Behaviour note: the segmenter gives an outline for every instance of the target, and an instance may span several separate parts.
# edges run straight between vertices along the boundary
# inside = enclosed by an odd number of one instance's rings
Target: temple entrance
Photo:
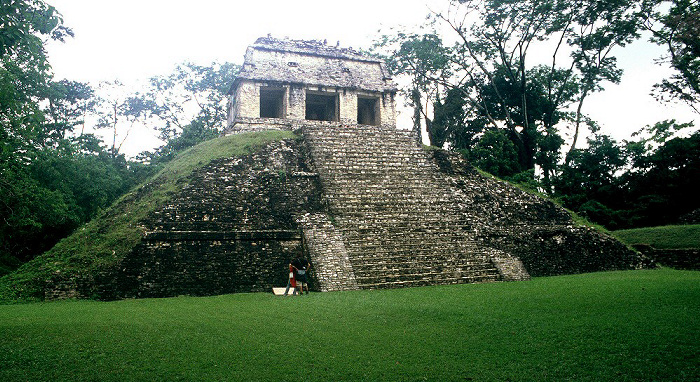
[[[379,98],[375,97],[358,96],[357,101],[357,120],[358,124],[371,125],[377,126],[380,124],[379,103]]]
[[[314,92],[306,92],[306,104],[305,119],[309,120],[326,121],[337,122],[339,113],[338,99],[338,95],[334,93]]]
[[[284,88],[260,88],[260,118],[284,118],[285,116],[284,100],[285,92]]]

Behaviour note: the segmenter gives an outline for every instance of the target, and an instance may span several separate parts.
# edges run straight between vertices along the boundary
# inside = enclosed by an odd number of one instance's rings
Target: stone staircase
[[[459,211],[458,203],[445,179],[412,137],[406,132],[369,126],[321,126],[307,125],[302,130],[321,181],[333,223],[342,234],[357,285],[361,288],[385,288],[427,285],[499,281],[503,279],[490,254],[491,249],[477,246],[470,231],[470,224]]]

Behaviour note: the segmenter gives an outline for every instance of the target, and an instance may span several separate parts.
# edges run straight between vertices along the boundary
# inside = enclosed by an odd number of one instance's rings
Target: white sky
[[[379,29],[400,25],[413,26],[423,22],[430,8],[437,10],[447,2],[436,0],[356,0],[352,1],[308,0],[225,1],[209,0],[188,1],[174,0],[46,0],[63,14],[65,24],[73,29],[76,36],[63,44],[51,42],[48,47],[49,57],[57,79],[64,78],[96,84],[100,81],[119,79],[128,84],[146,80],[151,76],[169,74],[178,63],[188,61],[198,64],[209,64],[213,61],[241,63],[247,46],[257,38],[268,34],[280,38],[328,40],[329,44],[339,41],[342,47],[368,48]],[[668,73],[652,63],[663,51],[650,44],[640,42],[616,54],[625,74],[620,85],[607,84],[605,92],[592,96],[584,105],[584,111],[600,123],[604,132],[619,140],[628,138],[631,133],[646,125],[674,117],[681,122],[693,120],[700,126],[700,118],[686,106],[671,107],[658,104],[649,94],[651,87]],[[123,148],[127,154],[133,155],[160,145],[153,132],[145,130],[130,134]],[[410,124],[410,115],[399,115],[399,124]]]

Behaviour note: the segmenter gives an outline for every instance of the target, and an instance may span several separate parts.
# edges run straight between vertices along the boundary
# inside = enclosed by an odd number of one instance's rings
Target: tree
[[[66,80],[54,81],[43,45],[46,38],[61,40],[72,35],[72,30],[62,25],[62,17],[54,8],[38,0],[0,2],[0,275],[9,271],[54,245],[60,239],[97,214],[137,180],[133,170],[122,156],[109,155],[95,136],[73,134],[74,127],[84,122],[85,113],[90,111],[95,101],[93,91],[87,84]]]
[[[637,36],[639,14],[634,3],[623,1],[602,2],[585,0],[573,1],[485,0],[454,0],[448,12],[435,15],[454,31],[459,41],[454,50],[453,62],[461,76],[458,88],[464,89],[465,97],[473,108],[477,109],[494,128],[505,127],[515,139],[523,169],[533,168],[537,150],[537,135],[542,134],[550,137],[558,134],[556,128],[560,122],[573,122],[574,135],[571,148],[575,149],[580,126],[586,119],[581,112],[584,100],[592,92],[599,90],[601,81],[618,81],[620,72],[611,53],[613,47],[625,45]],[[552,59],[551,64],[531,64],[528,53],[534,46],[550,50]],[[579,105],[573,115],[565,110],[575,102]],[[562,61],[568,62],[567,66],[560,66]]]
[[[646,127],[635,134],[637,141],[627,141],[620,145],[608,136],[598,135],[588,139],[588,149],[575,149],[569,162],[563,165],[553,184],[556,196],[564,205],[592,221],[613,229],[678,223],[679,217],[697,209],[700,205],[695,196],[700,192],[700,133],[695,131],[692,123],[677,123],[673,120],[667,120]]]
[[[82,125],[80,136],[84,133],[86,114],[93,113],[97,102],[93,89],[88,84],[64,79],[57,82],[52,81],[49,85],[47,97],[48,105],[45,111],[46,117],[46,121],[44,129],[48,135],[57,140],[66,138],[66,134],[74,131],[75,126]]]
[[[577,212],[592,221],[613,229],[625,225],[622,210],[627,209],[622,194],[618,172],[627,162],[626,154],[621,146],[613,139],[606,135],[595,135],[587,139],[588,149],[576,149],[571,152],[569,161],[561,167],[561,171],[553,181],[556,196],[560,199],[564,206]]]
[[[18,264],[29,260],[48,249],[83,223],[89,221],[140,180],[123,156],[114,157],[100,145],[99,139],[91,135],[83,135],[79,137],[60,140],[58,147],[48,147],[36,152],[29,163],[5,167],[0,178],[0,188],[4,196],[0,202],[0,213],[3,218],[0,227],[0,257]]]
[[[569,154],[575,150],[581,124],[586,118],[582,113],[582,107],[587,96],[602,89],[601,82],[608,81],[618,85],[623,71],[616,66],[616,58],[611,54],[614,48],[624,46],[638,38],[642,20],[640,3],[626,0],[592,1],[588,0],[573,1],[568,9],[570,13],[564,20],[567,26],[562,29],[561,38],[566,37],[569,44],[573,49],[571,55],[572,59],[572,67],[578,71],[580,78],[579,84],[578,102],[574,124],[573,140],[566,157],[569,162]]]
[[[139,156],[140,160],[155,164],[170,160],[176,153],[205,140],[217,137],[225,127],[226,119],[227,94],[240,66],[226,62],[224,63],[213,63],[209,66],[202,66],[189,63],[179,64],[171,74],[152,77],[144,91],[133,94],[126,98],[117,110],[126,120],[135,121],[149,125],[158,132],[160,138],[167,143],[153,152],[144,152]]]
[[[42,38],[49,38],[62,41],[73,34],[71,30],[63,25],[62,17],[55,8],[39,0],[18,0],[0,3],[0,137],[4,143],[1,160],[9,160],[18,151],[29,151],[36,144],[35,139],[41,139],[41,126],[45,117],[39,101],[47,98],[50,91],[51,77],[50,67],[47,61]]]
[[[100,129],[107,129],[111,131],[112,141],[110,150],[113,157],[117,157],[122,147],[135,125],[140,122],[145,124],[146,120],[145,112],[139,109],[141,99],[135,99],[122,82],[118,80],[112,81],[102,81],[98,86],[99,95],[97,99],[96,106],[97,123],[95,124],[95,128]]]
[[[454,149],[466,149],[471,148],[475,139],[477,134],[481,132],[482,128],[473,128],[474,125],[469,123],[469,121],[466,107],[467,105],[459,89],[449,89],[442,103],[438,95],[433,105],[434,116],[431,128],[427,132],[432,146],[443,147],[448,141]]]
[[[229,89],[239,70],[239,66],[228,62],[222,63],[215,62],[208,66],[202,66],[189,63],[178,64],[172,74],[152,77],[146,90],[129,98],[128,102],[127,114],[133,116],[144,115],[159,133],[162,140],[167,141],[181,134],[187,125],[196,120],[202,127],[218,133],[225,128],[227,95]]]
[[[700,113],[697,105],[700,103],[700,38],[700,2],[696,0],[675,0],[671,1],[647,0],[648,17],[644,25],[645,29],[652,32],[651,42],[667,47],[668,56],[662,58],[662,62],[670,65],[676,73],[655,86],[655,94],[659,100],[666,101],[665,96],[682,101],[689,105],[696,113]],[[660,11],[666,7],[666,12]]]
[[[44,58],[43,43],[40,36],[45,36],[55,40],[63,41],[67,36],[73,36],[72,30],[64,25],[61,14],[53,7],[40,0],[16,0],[12,1],[3,1],[0,5],[0,59],[18,55],[24,52],[32,52]]]
[[[517,158],[517,153],[514,144],[508,138],[503,131],[495,129],[484,132],[483,136],[478,142],[473,149],[468,152],[468,156],[472,163],[481,169],[499,177],[504,177],[511,176],[520,172],[520,168]]]
[[[418,115],[424,120],[432,145],[445,145],[456,150],[470,150],[486,130],[501,129],[516,147],[520,169],[528,171],[539,165],[546,185],[556,173],[563,144],[562,133],[567,127],[573,131],[569,152],[575,150],[581,129],[586,126],[595,133],[597,125],[582,112],[584,103],[590,94],[601,90],[605,80],[617,84],[622,74],[613,55],[615,48],[623,46],[637,38],[644,14],[641,2],[581,0],[451,0],[447,12],[433,13],[431,24],[438,21],[452,31],[457,42],[451,47],[445,47],[438,33],[416,34],[399,32],[392,36],[383,36],[375,46],[384,48],[394,73],[409,75],[412,83],[404,90],[414,108],[414,129],[418,128]],[[542,60],[544,50],[550,54],[551,61]],[[433,119],[429,114],[429,105],[434,107]]]
[[[674,120],[667,120],[645,127],[633,135],[638,140],[626,142],[626,149],[632,167],[621,176],[622,187],[628,191],[628,198],[633,211],[630,225],[635,226],[655,225],[676,223],[679,216],[699,208],[700,204],[694,196],[700,191],[700,159],[700,133],[695,128],[693,123],[678,123]]]
[[[393,35],[382,35],[374,44],[374,49],[384,51],[383,56],[391,73],[395,75],[408,75],[411,82],[409,89],[403,91],[409,101],[410,106],[414,109],[413,124],[413,132],[420,143],[423,120],[430,138],[432,127],[432,120],[429,114],[429,106],[438,99],[442,84],[446,82],[450,75],[448,55],[448,49],[444,47],[441,38],[434,32],[418,34],[400,31]],[[438,135],[434,135],[438,141],[431,140],[431,145],[441,146]]]
[[[699,208],[700,204],[695,196],[700,192],[700,145],[700,132],[696,132],[688,137],[675,137],[670,139],[637,162],[641,166],[640,171],[625,174],[623,178],[624,187],[629,190],[629,197],[634,214],[634,218],[629,225],[638,226],[660,225],[677,223],[680,216]]]

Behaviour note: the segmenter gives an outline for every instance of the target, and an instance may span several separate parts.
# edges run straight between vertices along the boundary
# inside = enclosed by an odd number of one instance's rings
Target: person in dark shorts
[[[295,270],[296,281],[298,285],[300,290],[300,294],[303,294],[304,289],[304,285],[306,285],[306,293],[309,294],[309,289],[307,279],[307,272],[310,267],[310,263],[302,257],[301,253],[297,253],[295,258],[291,264]]]

